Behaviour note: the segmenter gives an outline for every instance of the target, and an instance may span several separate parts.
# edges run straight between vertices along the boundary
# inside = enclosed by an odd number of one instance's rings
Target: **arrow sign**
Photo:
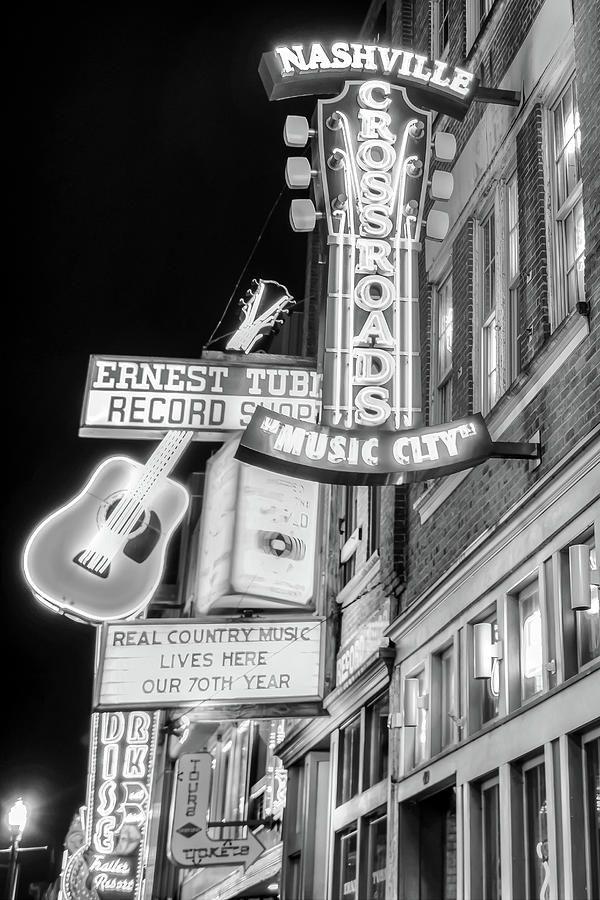
[[[168,857],[174,865],[187,868],[221,865],[233,866],[242,865],[245,871],[266,849],[248,828],[247,837],[239,839],[214,839],[209,837],[207,825],[212,769],[212,755],[205,751],[183,753],[176,762],[175,777],[167,849]]]

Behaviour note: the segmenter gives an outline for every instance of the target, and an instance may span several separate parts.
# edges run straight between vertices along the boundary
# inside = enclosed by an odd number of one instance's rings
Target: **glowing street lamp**
[[[19,844],[25,828],[27,820],[27,807],[20,797],[13,805],[9,811],[8,816],[8,825],[11,841],[8,871],[8,896],[9,900],[15,900],[16,896],[18,864],[18,856]]]

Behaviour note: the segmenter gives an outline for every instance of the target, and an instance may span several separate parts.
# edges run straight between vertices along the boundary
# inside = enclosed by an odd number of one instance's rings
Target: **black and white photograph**
[[[600,7],[595,0],[308,0],[301,4],[124,3],[15,7],[7,15],[5,344],[10,376],[6,383],[1,648],[4,715],[0,738],[0,898],[20,900],[600,900],[600,169]]]

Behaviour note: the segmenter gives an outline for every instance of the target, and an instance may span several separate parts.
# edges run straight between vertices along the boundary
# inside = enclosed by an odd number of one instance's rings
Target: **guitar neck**
[[[194,431],[170,430],[164,437],[155,449],[145,465],[142,473],[137,483],[132,489],[129,495],[129,499],[142,504],[152,491],[172,470],[193,438]]]

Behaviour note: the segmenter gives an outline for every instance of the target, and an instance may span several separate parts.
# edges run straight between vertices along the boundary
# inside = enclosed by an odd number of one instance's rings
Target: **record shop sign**
[[[95,709],[160,708],[199,704],[220,708],[229,704],[242,704],[303,702],[322,699],[321,651],[324,636],[323,619],[307,615],[294,617],[271,616],[248,619],[234,619],[214,616],[191,619],[156,619],[104,624],[99,633],[99,670],[96,676],[94,704]]]
[[[81,437],[154,438],[175,429],[194,430],[194,440],[221,441],[224,434],[241,430],[249,423],[257,404],[307,422],[316,422],[321,403],[321,378],[310,359],[256,353],[244,355],[206,351],[198,360],[98,355],[90,356],[79,431]]]

